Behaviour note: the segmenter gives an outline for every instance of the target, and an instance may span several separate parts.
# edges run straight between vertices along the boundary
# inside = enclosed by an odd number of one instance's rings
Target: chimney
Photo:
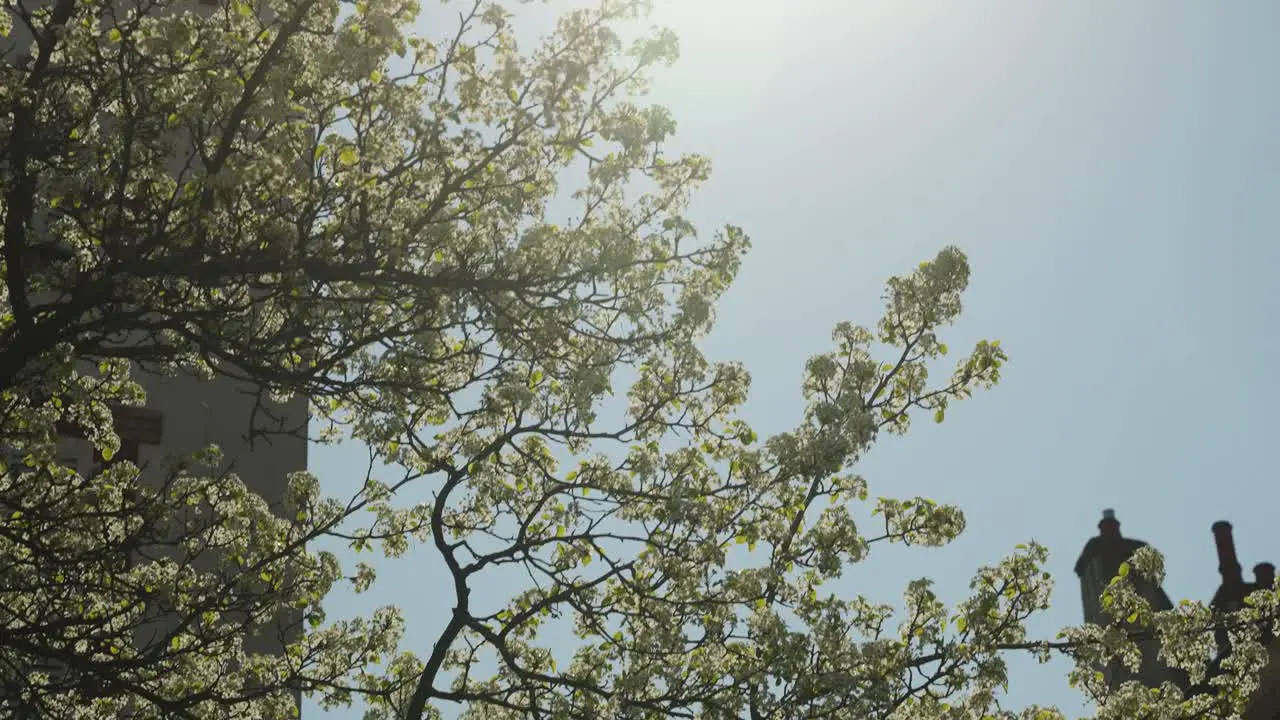
[[[1256,589],[1264,589],[1269,590],[1274,588],[1275,580],[1275,564],[1264,562],[1254,566],[1253,571],[1255,575],[1255,581]]]
[[[1212,525],[1219,562],[1219,571],[1222,576],[1222,584],[1226,586],[1235,587],[1243,585],[1242,568],[1238,561],[1234,544],[1231,523],[1224,521],[1218,521]]]
[[[1103,509],[1102,518],[1098,525],[1100,537],[1117,538],[1121,538],[1120,523],[1116,518],[1114,509]]]

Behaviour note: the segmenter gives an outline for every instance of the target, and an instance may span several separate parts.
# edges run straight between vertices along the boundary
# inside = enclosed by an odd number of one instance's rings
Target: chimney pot
[[[1113,509],[1108,508],[1103,510],[1101,519],[1098,525],[1100,536],[1107,537],[1117,538],[1121,537],[1120,528],[1120,524]]]
[[[1255,575],[1255,583],[1258,589],[1273,589],[1275,582],[1275,565],[1268,562],[1263,562],[1254,566],[1253,571]]]
[[[1212,526],[1219,563],[1219,571],[1222,576],[1224,585],[1234,586],[1243,584],[1242,568],[1238,561],[1232,533],[1232,525],[1226,521],[1217,521]]]

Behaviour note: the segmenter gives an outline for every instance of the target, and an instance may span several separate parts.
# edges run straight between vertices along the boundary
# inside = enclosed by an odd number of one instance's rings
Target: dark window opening
[[[127,460],[135,465],[139,465],[139,440],[132,437],[122,437],[119,449],[109,460],[105,460],[99,450],[95,448],[94,453],[94,464],[99,472]]]

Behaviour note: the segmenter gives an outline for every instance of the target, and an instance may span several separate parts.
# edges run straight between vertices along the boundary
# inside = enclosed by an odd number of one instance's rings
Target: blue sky
[[[850,590],[892,600],[911,577],[931,576],[946,599],[961,599],[973,570],[1032,538],[1050,546],[1057,607],[1036,625],[1046,635],[1081,620],[1079,592],[1071,567],[1104,507],[1115,507],[1126,534],[1148,540],[1166,553],[1170,595],[1207,600],[1218,583],[1210,523],[1232,520],[1243,565],[1280,558],[1272,448],[1280,390],[1270,383],[1280,298],[1274,279],[1280,260],[1280,3],[1268,0],[1215,3],[1175,0],[1049,2],[792,0],[659,0],[655,21],[673,26],[682,38],[683,60],[659,76],[652,99],[670,106],[681,125],[675,148],[709,154],[716,170],[692,212],[706,230],[727,221],[744,226],[755,244],[706,344],[712,357],[745,361],[755,380],[746,416],[763,436],[792,426],[801,416],[799,386],[804,359],[827,349],[830,329],[838,320],[875,323],[883,281],[953,243],[968,252],[974,270],[964,317],[947,340],[956,349],[983,337],[999,338],[1013,357],[1002,386],[954,408],[942,426],[920,421],[907,437],[884,440],[859,468],[876,495],[926,495],[965,508],[967,533],[948,549],[883,552],[847,576]],[[377,603],[397,603],[409,612],[409,646],[425,656],[450,604],[426,552],[385,569],[374,598],[333,597],[332,615],[349,615]],[[1079,713],[1079,697],[1065,686],[1065,666],[1015,662],[1012,703],[1050,702]],[[360,453],[351,448],[317,448],[311,461],[326,486],[338,492],[364,471]],[[525,9],[535,29],[567,2]]]

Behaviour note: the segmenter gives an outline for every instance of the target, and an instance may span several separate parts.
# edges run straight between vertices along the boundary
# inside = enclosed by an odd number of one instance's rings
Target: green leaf
[[[965,616],[961,616],[956,619],[955,623],[958,631],[962,633],[966,631],[968,624],[967,618]]]
[[[377,84],[382,80],[383,75],[380,70],[375,69],[371,73],[369,78],[371,82]]]
[[[351,166],[357,163],[359,159],[359,155],[355,148],[348,146],[341,151],[338,158],[339,163],[344,166]]]
[[[108,37],[111,42],[121,42],[122,38],[122,32],[117,28],[113,28],[108,32]]]

